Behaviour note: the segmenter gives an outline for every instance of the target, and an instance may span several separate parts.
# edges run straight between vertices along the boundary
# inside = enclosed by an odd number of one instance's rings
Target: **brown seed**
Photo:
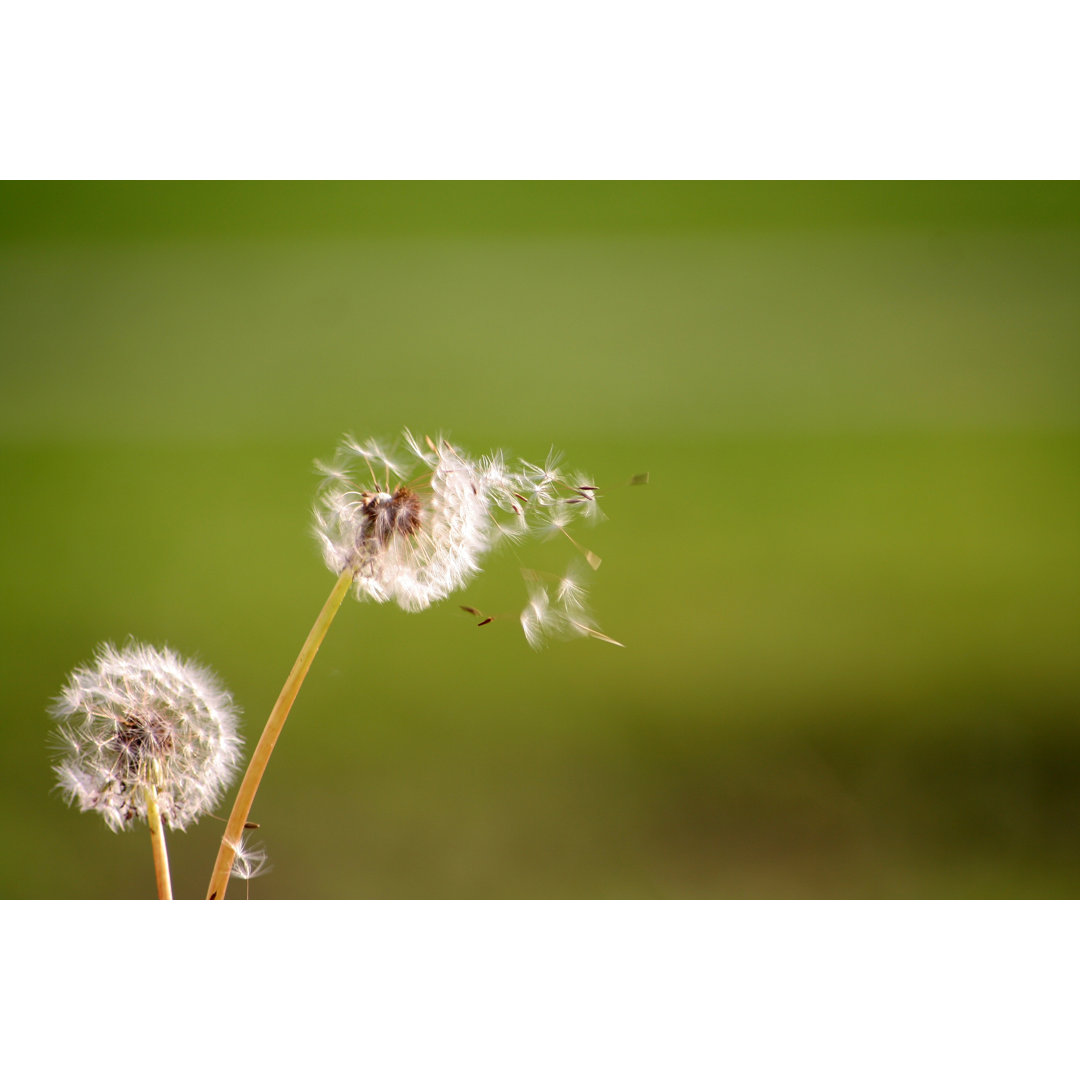
[[[371,533],[379,543],[385,546],[394,535],[411,536],[421,529],[421,504],[418,496],[405,486],[399,486],[389,497],[384,493],[365,495],[362,500],[362,512],[371,524]]]

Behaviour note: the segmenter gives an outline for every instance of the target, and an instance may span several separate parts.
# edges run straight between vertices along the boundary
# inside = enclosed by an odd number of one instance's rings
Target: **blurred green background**
[[[12,897],[150,897],[154,884],[145,830],[112,836],[98,817],[66,808],[52,787],[45,705],[100,641],[136,637],[200,657],[220,674],[243,708],[250,747],[332,582],[309,535],[315,457],[330,456],[340,436],[443,431],[475,453],[500,446],[534,460],[554,445],[602,484],[607,521],[581,537],[604,557],[591,596],[600,625],[627,648],[580,640],[530,652],[513,619],[478,631],[456,603],[516,612],[525,598],[518,564],[562,566],[572,552],[561,542],[494,556],[472,589],[419,616],[347,600],[301,693],[253,810],[274,871],[251,884],[252,897],[865,897],[1076,896],[1080,891],[1080,192],[1078,184],[10,184],[0,185],[0,459],[3,477],[3,686],[0,895]],[[170,840],[177,895],[202,896],[221,829],[209,819]],[[624,486],[648,469],[649,487]]]

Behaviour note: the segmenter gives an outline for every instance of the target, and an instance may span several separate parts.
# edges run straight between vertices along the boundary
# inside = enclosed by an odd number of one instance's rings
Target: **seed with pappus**
[[[230,845],[235,853],[235,860],[231,872],[231,876],[242,880],[249,881],[268,872],[270,868],[268,856],[266,851],[253,845],[246,838],[242,837],[234,844]]]
[[[596,627],[586,605],[586,591],[580,570],[572,566],[560,577],[529,571],[524,572],[529,592],[529,601],[519,618],[527,641],[534,648],[539,648],[549,639],[589,636],[622,647],[622,643],[600,632]]]
[[[114,831],[127,828],[134,819],[147,820],[146,789],[153,789],[163,822],[181,831],[217,804],[236,771],[243,745],[237,733],[237,709],[212,672],[169,651],[132,643],[119,650],[108,644],[101,647],[93,665],[75,669],[49,712],[61,722],[58,739],[61,755],[54,767],[60,789],[81,811],[97,810]]]

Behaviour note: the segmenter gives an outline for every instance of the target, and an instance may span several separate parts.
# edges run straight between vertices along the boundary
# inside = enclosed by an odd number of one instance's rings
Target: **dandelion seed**
[[[245,881],[245,898],[250,900],[250,881],[270,871],[270,867],[267,852],[249,843],[242,834],[240,838],[235,844],[230,842],[229,846],[234,856],[234,861],[230,870],[230,877]]]
[[[232,778],[240,757],[242,743],[236,731],[237,709],[211,672],[169,651],[133,643],[119,650],[107,644],[100,649],[93,666],[76,668],[49,712],[62,723],[57,736],[61,757],[54,767],[62,794],[82,811],[96,810],[114,832],[126,828],[136,819],[148,821],[148,791],[153,794],[163,823],[181,831],[215,806]]]
[[[596,496],[598,489],[591,478],[582,473],[577,473],[571,478],[572,496],[565,501],[573,505],[582,504],[582,513],[585,519],[591,523],[596,523],[602,520],[604,516]]]
[[[521,614],[521,624],[528,644],[534,648],[538,648],[543,644],[545,637],[554,633],[557,623],[557,616],[552,614],[549,595],[546,587],[538,583],[529,588],[529,602]]]
[[[585,603],[586,590],[580,579],[580,575],[573,568],[569,568],[559,581],[556,588],[556,599],[568,610],[583,610]]]
[[[266,851],[247,842],[246,838],[242,837],[237,843],[230,845],[234,853],[235,859],[230,872],[231,876],[242,880],[249,881],[270,871],[269,857]]]
[[[527,488],[531,496],[540,505],[548,505],[555,501],[557,488],[565,483],[558,467],[562,455],[553,449],[549,453],[544,465],[538,466],[522,461],[523,473],[522,486]]]
[[[587,606],[586,591],[579,568],[571,567],[549,587],[544,575],[530,570],[524,574],[529,593],[529,601],[519,617],[527,642],[534,648],[540,648],[549,640],[574,637],[588,636],[616,645],[622,644],[597,630]]]

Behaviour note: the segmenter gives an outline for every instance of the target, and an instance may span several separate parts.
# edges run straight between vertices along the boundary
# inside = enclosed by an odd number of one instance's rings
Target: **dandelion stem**
[[[157,793],[155,785],[147,783],[144,787],[144,795],[151,838],[158,896],[159,900],[173,900],[167,849],[164,830],[157,799]]]
[[[353,581],[354,569],[350,567],[342,572],[307,637],[272,710],[241,784],[223,836],[208,889],[207,900],[224,899],[235,855],[257,791],[273,750],[301,686],[330,625]]]

